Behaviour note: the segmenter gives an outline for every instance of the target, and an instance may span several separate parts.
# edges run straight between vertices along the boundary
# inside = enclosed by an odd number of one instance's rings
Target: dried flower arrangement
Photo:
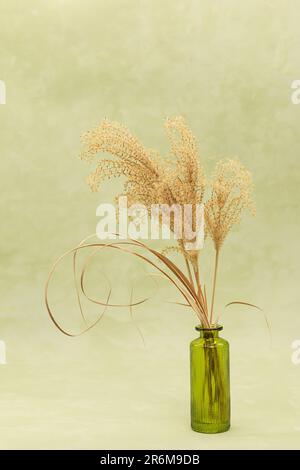
[[[95,128],[85,133],[82,137],[84,148],[80,158],[89,162],[93,162],[99,153],[109,153],[113,158],[100,159],[95,170],[88,178],[88,183],[92,191],[98,191],[103,181],[110,178],[122,176],[126,178],[122,195],[127,197],[130,204],[142,204],[150,214],[153,205],[191,205],[192,209],[188,222],[193,233],[197,230],[196,218],[198,214],[195,208],[200,204],[204,204],[205,237],[210,237],[213,243],[215,254],[210,300],[208,298],[206,286],[200,276],[200,249],[186,249],[188,239],[183,236],[177,240],[178,244],[161,252],[138,240],[132,239],[104,242],[87,242],[94,236],[88,237],[77,246],[62,255],[53,266],[46,283],[45,296],[46,306],[51,319],[59,330],[70,337],[78,335],[66,331],[58,322],[54,316],[48,300],[48,291],[50,282],[58,264],[66,256],[72,254],[75,286],[81,315],[85,321],[81,300],[81,294],[92,302],[103,306],[103,312],[95,322],[87,326],[80,334],[90,329],[98,323],[109,306],[120,307],[124,305],[110,303],[111,288],[105,301],[100,301],[92,298],[87,294],[85,286],[85,274],[89,262],[96,252],[105,248],[119,250],[135,256],[157,270],[159,274],[171,282],[183,297],[182,305],[192,308],[196,314],[200,324],[196,329],[200,331],[200,338],[191,342],[191,409],[192,427],[195,431],[212,433],[228,431],[230,424],[229,363],[229,347],[227,341],[217,336],[221,328],[214,313],[217,274],[218,270],[220,251],[232,227],[239,222],[244,209],[254,214],[255,210],[252,200],[252,176],[237,160],[222,160],[217,163],[211,180],[207,180],[199,156],[197,140],[181,116],[165,120],[165,128],[171,147],[171,157],[165,160],[155,151],[146,149],[122,124],[105,119]],[[83,268],[78,282],[77,269],[77,253],[87,248],[93,250]],[[181,268],[171,260],[168,254],[173,249],[183,256],[185,268]],[[134,302],[131,294],[129,308],[142,303],[148,299]],[[170,218],[170,229],[176,234],[175,219]],[[247,302],[231,302],[230,304],[237,303],[259,308]]]

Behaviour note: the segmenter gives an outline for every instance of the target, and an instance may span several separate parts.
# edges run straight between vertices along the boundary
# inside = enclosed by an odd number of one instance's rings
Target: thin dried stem
[[[186,257],[188,256],[184,256],[185,261],[186,265],[189,278],[189,279],[191,283],[192,285],[193,283],[193,281],[192,274],[188,258]]]
[[[211,303],[210,320],[210,324],[214,323],[213,322],[213,315],[215,298],[216,284],[218,267],[219,257],[219,250],[218,248],[215,252],[215,256],[214,271],[213,278],[212,297]]]

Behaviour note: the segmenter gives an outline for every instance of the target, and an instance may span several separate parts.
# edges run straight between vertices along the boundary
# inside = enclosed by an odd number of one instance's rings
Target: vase
[[[219,337],[219,333],[224,327],[217,325],[209,328],[198,326],[195,329],[200,332],[200,336],[191,342],[190,347],[190,370],[191,404],[191,426],[194,431],[204,433],[218,433],[227,431],[230,427],[230,385],[229,362],[229,343],[224,339]]]

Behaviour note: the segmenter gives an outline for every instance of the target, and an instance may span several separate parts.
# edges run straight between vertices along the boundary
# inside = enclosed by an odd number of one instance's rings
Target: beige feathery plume
[[[80,158],[90,162],[94,160],[97,154],[102,152],[111,154],[115,159],[100,159],[95,170],[88,178],[88,183],[93,191],[98,191],[103,181],[113,177],[126,176],[123,195],[127,196],[129,204],[138,203],[144,204],[149,210],[152,204],[166,204],[170,206],[174,204],[191,204],[193,209],[191,225],[195,223],[195,205],[202,202],[205,186],[205,179],[203,170],[200,164],[196,140],[181,116],[173,119],[166,119],[165,128],[171,144],[171,150],[176,159],[175,163],[167,159],[162,159],[157,152],[145,148],[123,125],[105,119],[94,129],[83,134],[82,141],[85,146]],[[173,228],[171,219],[171,230]],[[184,238],[180,244],[184,243]]]
[[[210,317],[210,323],[213,319],[216,283],[219,259],[219,253],[225,239],[233,226],[239,222],[244,209],[248,209],[254,214],[255,210],[252,198],[252,178],[250,172],[245,169],[239,161],[230,160],[222,160],[217,163],[214,177],[212,183],[212,190],[210,199],[205,203],[205,225],[207,234],[212,238],[215,249],[215,256]]]
[[[254,205],[252,199],[252,180],[250,172],[245,169],[239,161],[233,160],[226,160],[217,162],[214,178],[212,184],[212,190],[210,199],[205,204],[205,222],[207,233],[213,240],[216,250],[220,249],[225,239],[232,227],[240,221],[241,216],[243,209],[249,209],[251,213],[255,213]]]

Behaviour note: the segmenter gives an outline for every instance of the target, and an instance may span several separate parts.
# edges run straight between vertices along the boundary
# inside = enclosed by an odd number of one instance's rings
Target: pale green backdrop
[[[0,338],[7,343],[7,364],[0,367],[0,448],[298,448],[300,441],[300,367],[291,362],[291,342],[300,338],[299,285],[299,207],[300,107],[291,103],[291,82],[300,77],[300,0],[25,0],[0,0],[0,79],[5,81],[7,90],[6,105],[0,105],[1,196],[1,269]],[[168,148],[162,125],[165,116],[184,115],[200,142],[202,158],[208,172],[219,157],[238,157],[254,174],[257,217],[247,218],[229,238],[222,255],[218,291],[218,310],[231,300],[247,300],[261,305],[271,322],[272,345],[261,312],[235,306],[223,315],[224,335],[231,343],[232,429],[228,433],[212,436],[193,433],[189,426],[189,371],[188,344],[195,336],[196,318],[186,309],[165,303],[164,299],[175,299],[173,291],[162,285],[149,303],[135,310],[134,315],[146,341],[144,346],[127,310],[110,309],[99,326],[84,336],[72,339],[62,336],[50,322],[44,306],[43,290],[49,267],[58,256],[96,229],[95,210],[100,201],[110,201],[121,186],[116,181],[106,184],[100,194],[91,194],[84,178],[93,169],[78,159],[81,133],[106,117],[123,122],[149,147],[154,147],[167,156]],[[127,301],[131,283],[135,283],[144,269],[130,258],[110,254],[99,260],[99,267],[115,282],[114,301]],[[60,320],[74,330],[82,326],[73,299],[71,263],[70,259],[52,292]],[[204,259],[206,276],[210,276],[211,247],[207,245]],[[90,279],[93,290],[105,291],[103,277]],[[139,290],[153,293],[154,288],[149,279],[142,278]]]

